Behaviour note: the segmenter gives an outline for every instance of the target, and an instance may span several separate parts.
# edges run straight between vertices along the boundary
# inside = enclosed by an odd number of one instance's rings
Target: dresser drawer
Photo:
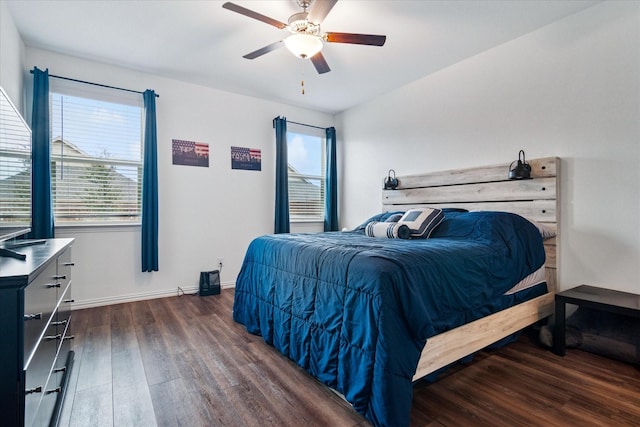
[[[43,272],[30,283],[26,288],[24,292],[24,357],[25,364],[32,354],[55,310],[57,301],[57,290],[60,283],[56,280],[57,272],[57,268],[56,263],[50,263]]]
[[[52,415],[57,401],[62,391],[61,385],[62,375],[54,370],[49,377],[46,385],[43,391],[41,400],[34,418],[33,427],[47,426],[51,425]],[[25,418],[25,426],[30,426],[26,422]]]
[[[55,318],[58,320],[55,321],[57,333],[60,337],[58,346],[56,362],[54,368],[60,372],[63,372],[67,362],[67,357],[71,349],[71,340],[75,338],[72,333],[72,313],[70,309],[70,304],[71,284],[69,284],[59,303]]]
[[[66,330],[69,320],[71,313],[71,303],[73,302],[71,298],[71,282],[69,282],[64,292],[60,292],[58,302],[57,309],[54,316],[52,318],[52,325],[55,325],[57,334],[62,334]]]
[[[72,268],[74,264],[71,260],[71,248],[67,248],[59,257],[57,261],[57,273],[60,278],[60,282],[62,285],[60,289],[65,289],[67,284],[70,282],[71,278]]]
[[[60,372],[64,372],[66,366],[67,360],[68,355],[71,350],[71,341],[75,338],[72,333],[71,322],[73,317],[69,316],[66,326],[64,330],[60,332],[61,336],[61,339],[58,345],[58,349],[56,361],[53,369]]]
[[[45,394],[47,387],[47,382],[55,361],[55,356],[58,349],[59,340],[56,336],[54,327],[51,335],[46,334],[29,359],[26,360],[25,371],[25,426],[31,425],[42,399]]]
[[[27,424],[25,419],[25,427],[35,427],[50,426],[51,422],[52,414],[54,410],[59,392],[45,392],[39,405],[37,414],[35,415],[34,420],[32,424]],[[52,375],[52,381],[54,376]]]

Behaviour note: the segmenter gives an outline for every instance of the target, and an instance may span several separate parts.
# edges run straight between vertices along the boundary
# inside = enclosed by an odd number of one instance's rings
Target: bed
[[[424,206],[443,210],[444,218],[427,239],[388,239],[368,237],[361,227],[348,232],[262,236],[251,242],[237,280],[233,316],[252,333],[262,335],[264,339],[319,380],[339,393],[375,425],[409,425],[413,382],[496,342],[506,342],[514,333],[552,314],[556,274],[557,232],[559,158],[531,159],[532,180],[507,181],[508,164],[401,177],[397,190],[383,190],[381,215],[366,222]],[[543,271],[543,278],[515,293],[512,286]]]

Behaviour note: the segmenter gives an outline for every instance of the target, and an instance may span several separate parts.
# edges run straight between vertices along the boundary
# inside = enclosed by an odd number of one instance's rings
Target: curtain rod
[[[292,121],[287,121],[287,123],[297,124],[298,125],[314,128],[324,130],[327,129],[322,127],[311,125],[306,124]]]
[[[107,85],[91,82],[66,77],[49,74],[49,77],[81,83],[112,89],[130,92],[134,93],[143,94],[144,92],[123,88]],[[155,94],[155,98],[160,98],[159,94]],[[30,73],[33,74],[33,70],[30,70]]]

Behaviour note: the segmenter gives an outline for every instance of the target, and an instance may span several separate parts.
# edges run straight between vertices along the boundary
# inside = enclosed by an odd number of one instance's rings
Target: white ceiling
[[[298,59],[283,48],[253,60],[243,59],[242,55],[284,38],[288,32],[222,8],[223,1],[177,1],[29,0],[7,0],[9,10],[26,45],[116,65],[214,88],[332,113],[336,113],[368,100],[591,6],[600,1],[582,0],[487,0],[427,1],[339,0],[322,24],[322,31],[385,34],[388,40],[383,47],[325,43],[323,54],[332,71],[319,76],[309,60]],[[233,0],[237,4],[283,22],[292,14],[301,11],[294,0]],[[305,81],[305,95],[301,94],[301,78]]]

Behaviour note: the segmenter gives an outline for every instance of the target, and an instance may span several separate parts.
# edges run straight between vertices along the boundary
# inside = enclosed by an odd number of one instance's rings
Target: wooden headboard
[[[434,172],[417,175],[398,176],[399,184],[397,190],[383,190],[382,201],[384,211],[404,210],[415,207],[456,207],[471,210],[492,210],[512,212],[541,223],[556,230],[557,237],[545,241],[547,282],[550,292],[554,292],[557,284],[558,246],[560,231],[559,223],[560,189],[559,185],[560,159],[556,157],[527,160],[531,167],[531,180],[508,180],[509,163],[490,166]]]

